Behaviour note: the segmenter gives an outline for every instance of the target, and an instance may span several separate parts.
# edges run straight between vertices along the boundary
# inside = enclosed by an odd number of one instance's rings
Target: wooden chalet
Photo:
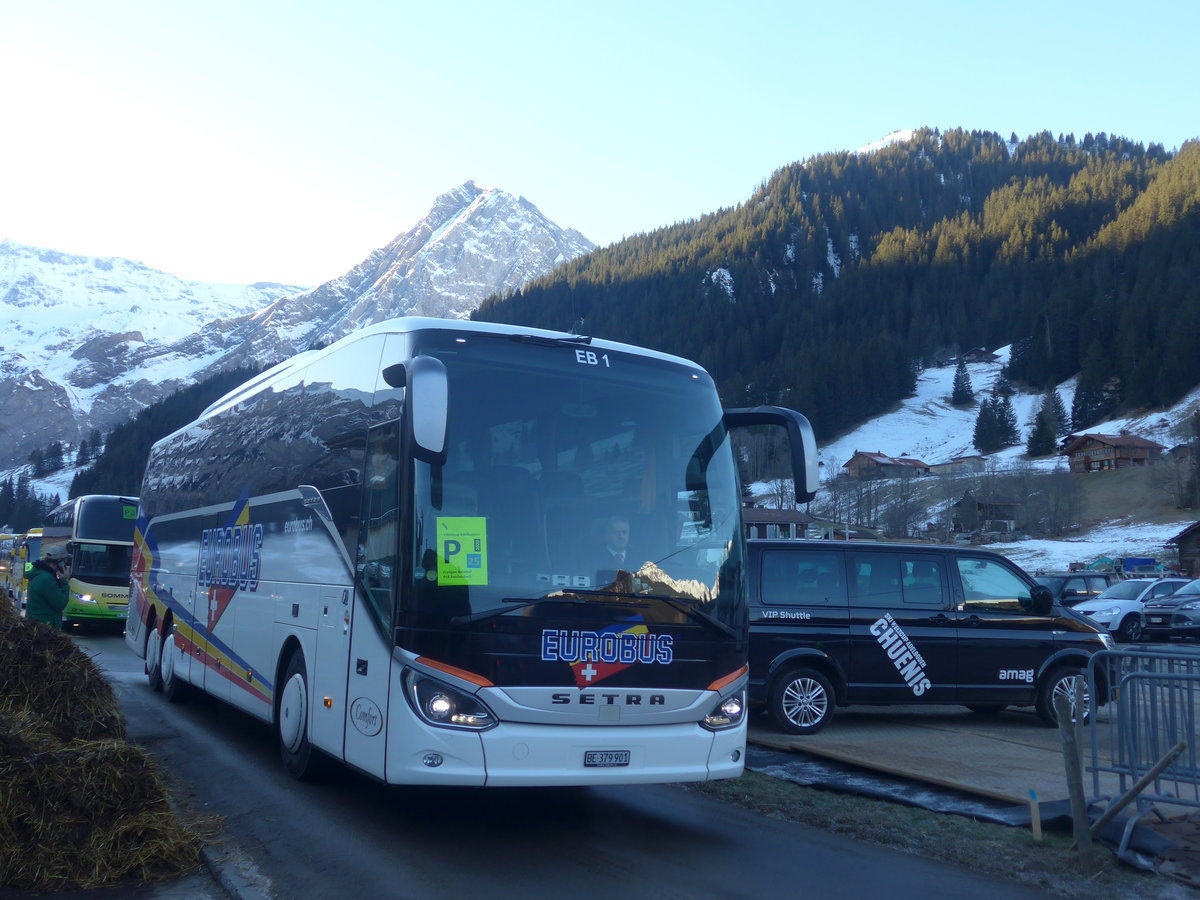
[[[961,358],[964,363],[993,363],[999,361],[999,356],[982,348],[974,348],[961,354]]]
[[[1175,545],[1178,551],[1179,567],[1180,572],[1191,577],[1200,576],[1200,521],[1187,527],[1166,542],[1169,545]]]
[[[1068,457],[1070,471],[1075,474],[1108,470],[1134,465],[1144,465],[1160,461],[1166,447],[1156,442],[1133,435],[1083,434],[1069,438],[1061,454]]]
[[[1016,521],[1019,507],[1023,505],[1019,500],[997,496],[991,496],[986,499],[975,497],[968,493],[953,505],[952,531],[959,533],[978,531],[991,531],[1010,534],[1016,530]]]
[[[986,461],[983,456],[975,455],[968,455],[954,458],[945,462],[929,465],[930,474],[939,475],[951,475],[974,474],[982,473],[986,468]]]
[[[920,460],[904,457],[894,458],[879,452],[873,453],[856,450],[851,459],[842,466],[851,477],[860,479],[913,477],[929,475],[931,466]]]

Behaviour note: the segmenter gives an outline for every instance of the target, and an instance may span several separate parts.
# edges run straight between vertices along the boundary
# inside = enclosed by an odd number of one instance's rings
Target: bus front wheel
[[[282,684],[276,716],[276,732],[284,768],[291,777],[303,781],[317,781],[326,773],[325,758],[312,746],[308,736],[309,693],[303,653],[298,650],[290,656]]]

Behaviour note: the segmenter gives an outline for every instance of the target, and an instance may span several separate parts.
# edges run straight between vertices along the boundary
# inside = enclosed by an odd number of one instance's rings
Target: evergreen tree
[[[1053,403],[1050,399],[1051,395],[1056,397],[1057,393],[1051,389],[1043,397],[1035,417],[1035,421],[1026,445],[1028,455],[1032,457],[1043,457],[1054,453],[1057,448],[1055,422],[1055,413],[1053,407]]]
[[[87,438],[81,438],[76,453],[76,466],[81,467],[87,465],[90,461],[90,447]]]
[[[46,467],[45,454],[43,450],[39,449],[32,450],[27,458],[30,464],[32,477],[37,478],[45,477],[48,471]]]
[[[15,528],[12,524],[14,516],[15,496],[15,490],[13,481],[10,475],[0,486],[0,526],[10,525]]]
[[[62,443],[56,440],[51,442],[48,446],[45,453],[45,468],[47,473],[53,473],[61,470],[65,464],[64,457],[64,447]]]
[[[104,446],[104,439],[99,430],[93,428],[87,438],[90,449],[89,462],[93,461],[98,457]]]
[[[1000,398],[993,398],[993,404],[996,411],[997,429],[997,439],[1002,447],[1007,446],[1012,446],[1020,442],[1020,432],[1015,411],[1008,396]]]
[[[954,376],[951,400],[952,405],[959,406],[966,406],[974,401],[974,391],[965,362],[960,356]]]
[[[980,405],[974,429],[973,440],[973,446],[982,453],[990,453],[1001,448],[1000,429],[995,400],[989,397],[984,399]]]
[[[1056,438],[1063,438],[1071,433],[1071,423],[1064,406],[1062,399],[1056,389],[1049,388],[1050,406],[1048,414]]]
[[[1103,420],[1110,408],[1106,387],[1108,376],[1108,367],[1103,349],[1098,340],[1094,340],[1089,350],[1080,374],[1072,404],[1071,417],[1073,431],[1081,431]]]

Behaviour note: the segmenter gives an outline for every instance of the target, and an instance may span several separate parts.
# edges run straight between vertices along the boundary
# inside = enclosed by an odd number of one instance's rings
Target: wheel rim
[[[783,692],[782,700],[783,712],[787,719],[798,727],[811,728],[822,720],[828,709],[828,697],[822,685],[814,679],[807,677],[801,677],[789,683]]]
[[[1135,618],[1129,622],[1126,628],[1127,637],[1130,642],[1137,642],[1142,640],[1144,631],[1143,625],[1140,618]]]
[[[1075,674],[1059,679],[1055,686],[1051,700],[1057,710],[1056,700],[1060,695],[1067,698],[1070,710],[1071,720],[1078,721],[1076,697],[1076,685],[1078,685],[1078,691],[1083,710],[1083,715],[1085,719],[1090,709],[1090,696],[1088,692],[1087,678],[1079,674]]]
[[[302,744],[304,733],[304,715],[307,708],[307,694],[305,682],[302,674],[296,672],[286,683],[281,697],[279,715],[279,728],[280,738],[285,748],[290,752],[296,752]]]

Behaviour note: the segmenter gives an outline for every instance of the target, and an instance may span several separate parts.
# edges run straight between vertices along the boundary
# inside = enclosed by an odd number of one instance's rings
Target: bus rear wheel
[[[162,654],[159,668],[161,677],[163,694],[170,703],[180,703],[185,702],[193,696],[193,687],[181,678],[175,669],[180,652],[176,643],[176,636],[173,628],[169,628],[168,634],[162,643]]]
[[[326,758],[312,746],[308,736],[309,720],[309,694],[303,653],[297,649],[290,657],[281,686],[276,713],[276,734],[284,768],[291,777],[303,781],[315,781],[325,777],[328,768]]]
[[[153,691],[158,692],[162,690],[161,663],[161,638],[158,623],[154,622],[148,625],[143,648],[145,662],[144,666],[149,686]]]

